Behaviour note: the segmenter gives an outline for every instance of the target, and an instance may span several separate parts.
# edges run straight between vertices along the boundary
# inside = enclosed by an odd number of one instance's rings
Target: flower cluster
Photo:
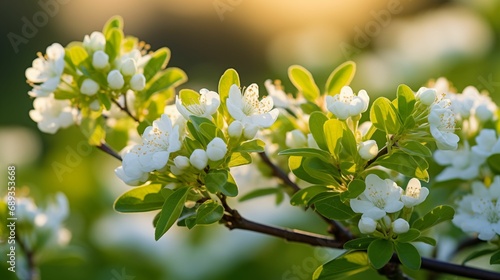
[[[369,100],[369,96],[365,90],[360,90],[358,94],[354,96],[353,90],[348,86],[344,86],[339,94],[336,94],[332,96],[328,95],[326,97],[326,105],[328,110],[335,115],[338,119],[345,120],[350,117],[357,117],[368,109]]]
[[[429,190],[425,187],[421,187],[420,181],[413,177],[408,183],[405,191],[393,181],[389,179],[384,180],[374,174],[370,174],[365,178],[366,189],[359,197],[350,200],[350,206],[355,213],[361,213],[362,215],[358,225],[360,232],[366,234],[371,234],[377,230],[385,234],[392,232],[396,234],[406,233],[409,229],[409,225],[408,221],[410,217],[411,211],[400,211],[404,208],[410,209],[424,201],[429,194]]]

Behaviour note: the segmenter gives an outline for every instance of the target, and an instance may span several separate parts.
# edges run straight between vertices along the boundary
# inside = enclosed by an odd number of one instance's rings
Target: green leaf
[[[228,179],[225,185],[222,186],[222,188],[221,192],[227,196],[230,197],[234,197],[238,195],[238,188],[234,179],[231,174],[232,173],[228,173]]]
[[[445,221],[450,220],[453,218],[455,212],[453,208],[450,206],[445,205],[441,205],[436,207],[428,213],[422,217],[413,222],[412,227],[421,231],[425,230],[438,224]]]
[[[309,114],[309,115],[313,113],[314,112],[319,112],[323,110],[316,104],[312,102],[308,101],[306,102],[302,103],[301,102],[300,107],[305,114]]]
[[[339,186],[340,176],[341,178],[339,171],[330,163],[324,161],[318,158],[312,157],[310,158],[304,158],[302,162],[302,166],[304,170],[308,175],[316,178],[323,182],[319,184],[327,185],[331,185],[337,187]]]
[[[325,138],[330,154],[338,161],[341,149],[341,140],[344,132],[342,122],[337,119],[330,119],[324,123],[324,127],[323,129],[325,134]]]
[[[164,197],[160,194],[160,190],[162,189],[162,185],[158,184],[152,184],[150,185],[142,186],[134,188],[124,193],[118,197],[114,204],[114,208],[116,211],[125,213],[130,212],[141,212],[150,211],[154,210],[161,209],[164,202],[165,201]]]
[[[187,76],[185,72],[179,68],[175,67],[170,67],[156,75],[150,82],[149,79],[145,89],[141,94],[141,98],[144,100],[149,100],[150,96],[158,92],[162,92],[171,88],[176,87],[182,84],[187,81]]]
[[[421,236],[412,241],[415,242],[422,242],[432,246],[436,246],[437,243],[435,239],[430,237],[425,236]]]
[[[324,127],[325,122],[329,119],[321,112],[314,112],[310,115],[309,122],[309,127],[312,135],[319,147],[323,150],[327,151],[328,149],[327,143],[325,138]]]
[[[379,97],[373,102],[370,112],[370,119],[374,126],[378,129],[389,134],[397,134],[399,131],[402,125],[400,120],[396,109],[389,99],[383,97]]]
[[[377,239],[368,246],[367,252],[370,262],[374,267],[375,269],[379,269],[383,267],[388,263],[392,256],[393,252],[393,244],[391,241],[384,239]]]
[[[110,18],[105,24],[102,31],[102,32],[106,38],[108,34],[112,29],[118,29],[123,30],[124,22],[123,24],[123,19],[122,17],[117,15]]]
[[[339,195],[334,193],[324,193],[326,194],[321,194],[315,197],[313,202],[315,206],[317,212],[318,212],[325,217],[335,220],[345,220],[353,218],[357,214],[352,211],[351,207],[342,202]]]
[[[79,96],[80,93],[76,91],[62,90],[64,89],[57,88],[54,92],[54,98],[57,99],[62,100],[75,98],[75,97]]]
[[[491,256],[490,260],[490,264],[500,264],[500,250],[498,251]]]
[[[235,149],[235,151],[251,153],[251,152],[255,152],[259,153],[260,152],[264,152],[265,142],[259,139],[255,139],[247,141],[241,143],[240,146]]]
[[[191,187],[185,186],[177,189],[166,199],[163,205],[160,216],[156,225],[155,234],[155,240],[158,240],[166,233],[179,217],[181,213],[189,191]]]
[[[308,206],[310,201],[311,200],[318,195],[325,192],[331,191],[331,188],[321,185],[317,185],[315,186],[311,186],[300,190],[293,195],[290,200],[290,204],[294,206],[303,205],[304,205]]]
[[[468,262],[479,257],[486,255],[491,254],[498,251],[500,252],[498,249],[499,248],[487,248],[489,249],[485,249],[473,252],[470,254],[463,260],[462,265],[464,265]]]
[[[288,74],[289,78],[296,88],[302,93],[306,100],[313,102],[320,96],[320,92],[318,87],[315,82],[314,79],[309,71],[303,67],[299,65],[293,65],[288,68]]]
[[[239,76],[236,70],[229,68],[231,69],[227,69],[221,77],[219,81],[219,83],[218,88],[221,102],[224,104],[229,94],[230,87],[234,84],[239,88],[240,86],[240,81]],[[225,106],[220,106],[219,109],[221,109]]]
[[[228,179],[228,171],[226,170],[215,170],[211,169],[205,178],[205,182],[207,190],[211,193],[215,194],[221,191],[223,187],[226,183]]]
[[[355,74],[356,70],[356,64],[352,61],[347,61],[342,64],[336,68],[333,71],[328,78],[326,83],[325,88],[327,94],[332,96],[336,94],[340,93],[342,87],[349,85],[353,78]]]
[[[280,189],[274,187],[272,188],[264,188],[256,189],[244,195],[240,198],[239,197],[239,202],[241,202],[256,198],[274,194],[276,194],[279,192],[281,192]]]
[[[199,93],[193,90],[189,89],[181,89],[179,92],[179,97],[182,102],[183,105],[186,106],[200,104],[200,100],[199,100],[201,96]]]
[[[105,126],[106,128],[105,119],[101,114],[96,118],[95,116],[99,114],[90,113],[92,115],[83,117],[81,123],[80,128],[85,137],[87,138],[90,145],[97,146],[101,145],[104,141],[106,135]]]
[[[115,28],[108,30],[106,37],[105,52],[109,57],[109,62],[112,63],[120,54],[121,43],[123,38],[123,31],[119,29]]]
[[[415,105],[416,100],[415,99],[415,95],[413,91],[406,85],[402,84],[398,86],[397,93],[397,108],[403,122],[411,115]]]
[[[397,240],[397,241],[402,242],[411,242],[420,237],[420,231],[416,229],[412,228],[408,231],[406,232],[398,235]]]
[[[421,180],[425,181],[429,181],[429,176],[426,169],[423,169],[425,166],[424,162],[417,162],[416,157],[410,156],[402,152],[395,151],[393,153],[379,157],[372,165],[379,165],[391,169],[411,178],[416,177]]]
[[[293,148],[295,149],[290,149],[284,150],[278,153],[278,155],[298,156],[307,157],[314,157],[326,162],[331,162],[332,158],[331,156],[328,152],[314,148]]]
[[[323,180],[321,180],[315,177],[310,175],[304,168],[303,163],[305,159],[305,158],[298,156],[290,156],[288,161],[289,167],[293,174],[299,178],[313,184],[324,184]]]
[[[233,152],[231,155],[231,156],[228,163],[228,167],[234,167],[248,164],[252,162],[252,159],[249,153],[245,152]]]
[[[421,263],[421,258],[419,253],[415,247],[410,243],[406,243],[396,242],[395,245],[396,252],[398,256],[399,259],[404,266],[412,270],[416,270],[420,269]]]
[[[224,211],[223,207],[221,205],[216,202],[212,200],[205,201],[197,210],[196,220],[196,224],[210,224],[214,223],[218,221],[223,217]]]
[[[343,255],[326,263],[318,268],[314,273],[312,279],[316,280],[348,279],[353,276],[362,272],[369,270],[370,268],[367,255],[365,252],[350,252]]]
[[[89,56],[87,52],[82,46],[78,45],[73,45],[75,46],[67,47],[65,51],[70,63],[74,68],[78,68],[79,69],[81,65],[85,63],[89,58]]]
[[[406,141],[401,141],[399,144],[399,148],[404,152],[411,156],[430,157],[432,156],[432,153],[430,149],[421,143],[417,141],[413,140],[404,140]]]
[[[352,199],[356,198],[363,193],[366,187],[366,185],[364,181],[359,179],[355,179],[348,184],[348,190],[342,193],[341,194],[341,198],[344,199]]]
[[[495,174],[500,174],[500,154],[493,154],[487,158],[487,163],[491,169],[494,173]]]
[[[359,238],[347,241],[344,245],[344,249],[357,250],[367,250],[370,244],[375,240],[377,240],[377,238],[371,237],[361,237],[363,238]]]
[[[165,47],[164,47],[160,49],[159,49],[149,56],[151,56],[151,57],[147,63],[144,68],[144,73],[143,73],[146,79],[146,81],[148,81],[158,72],[162,69],[164,69],[168,63],[169,60],[171,55],[169,49]]]

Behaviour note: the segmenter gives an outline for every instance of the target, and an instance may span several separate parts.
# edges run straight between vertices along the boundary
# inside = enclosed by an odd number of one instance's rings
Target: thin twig
[[[26,245],[24,243],[18,236],[18,234],[17,233],[15,238],[17,242],[17,243],[23,252],[25,253],[28,267],[28,280],[39,280],[40,276],[38,272],[38,268],[36,266],[35,259],[35,255],[34,251],[28,249]]]
[[[99,149],[110,155],[119,160],[122,161],[122,157],[108,145],[106,143],[102,143],[98,146],[95,146]]]
[[[140,122],[130,111],[126,105],[126,100],[125,102],[125,106],[121,106],[118,101],[117,101],[113,99],[112,98],[112,102],[116,105],[123,111],[129,115],[132,119],[138,123]],[[126,99],[125,97],[124,99]]]

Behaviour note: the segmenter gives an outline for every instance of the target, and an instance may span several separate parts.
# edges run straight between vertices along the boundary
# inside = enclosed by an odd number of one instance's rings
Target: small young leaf
[[[401,150],[409,155],[414,156],[427,157],[431,157],[432,153],[430,149],[421,143],[417,141],[411,140],[406,140],[399,143],[399,147]]]
[[[331,191],[331,188],[321,185],[317,185],[315,186],[311,186],[300,190],[293,195],[290,200],[290,204],[294,206],[303,205],[309,206],[309,201],[319,194],[326,192]]]
[[[359,179],[354,179],[356,180],[351,181],[348,186],[348,190],[342,193],[341,194],[341,198],[344,199],[352,199],[357,198],[360,194],[364,192],[366,185],[364,181]]]
[[[210,172],[206,175],[205,180],[206,187],[209,192],[215,194],[221,191],[223,187],[227,182],[228,178],[228,172],[225,170],[210,170]]]
[[[325,138],[329,151],[332,156],[338,160],[340,154],[341,148],[341,140],[344,132],[342,122],[336,119],[330,119],[324,123],[324,127],[323,129],[325,134]]]
[[[406,243],[396,242],[395,245],[396,252],[398,256],[399,259],[404,266],[412,270],[416,270],[420,269],[421,263],[421,258],[419,253],[415,247],[410,243]]]
[[[118,29],[123,30],[124,23],[123,22],[123,18],[120,16],[114,16],[108,20],[105,24],[102,31],[103,35],[106,37],[111,30],[115,28]]]
[[[259,139],[254,139],[252,140],[246,141],[242,143],[241,144],[240,146],[235,149],[235,151],[251,153],[252,152],[264,152],[265,142]]]
[[[490,260],[490,264],[500,264],[500,250],[499,250],[491,256]]]
[[[411,242],[415,240],[419,237],[420,237],[420,231],[416,229],[412,228],[408,231],[406,232],[398,235],[397,240],[397,241],[402,242]]]
[[[231,156],[228,163],[228,167],[234,167],[248,164],[252,162],[252,158],[249,153],[245,152],[233,152],[231,155]]]
[[[414,108],[415,103],[416,101],[414,92],[406,85],[402,84],[398,86],[397,93],[397,108],[402,120],[406,120],[406,118],[410,116]]]
[[[402,125],[400,118],[394,106],[390,100],[384,97],[379,97],[373,102],[370,112],[370,119],[374,126],[378,129],[389,134],[397,134],[399,131]]]
[[[374,269],[379,269],[383,267],[388,263],[392,256],[393,252],[393,244],[391,241],[384,239],[377,239],[368,246],[367,254],[371,264],[376,268]]]
[[[161,188],[162,190],[162,185],[158,184],[152,184],[134,188],[124,193],[118,197],[114,204],[114,208],[116,211],[125,213],[130,212],[141,212],[150,211],[154,210],[161,209],[165,199],[160,193]]]
[[[344,245],[344,249],[357,250],[367,250],[370,244],[375,240],[377,240],[377,238],[371,237],[361,237],[363,238],[359,238],[347,241]]]
[[[114,61],[120,54],[120,50],[123,37],[123,32],[121,29],[113,28],[114,29],[110,29],[106,36],[105,52],[108,54],[110,63],[114,62]]]
[[[307,157],[315,157],[321,159],[322,161],[329,162],[332,160],[331,154],[325,151],[313,148],[295,148],[293,149],[289,149],[279,152],[279,155],[289,155]]]
[[[336,94],[340,93],[342,87],[348,86],[354,77],[356,69],[356,64],[352,61],[347,61],[335,68],[328,78],[326,83],[325,88],[327,94],[332,96]]]
[[[487,161],[488,165],[495,174],[500,174],[500,154],[493,154],[487,158]]]
[[[159,49],[152,54],[151,53],[151,57],[147,63],[144,67],[144,73],[143,73],[146,79],[146,81],[148,81],[158,72],[166,67],[170,58],[170,51],[168,48],[164,47],[160,49]]]
[[[171,88],[174,88],[187,81],[187,76],[185,72],[179,68],[175,67],[169,67],[157,75],[150,81],[148,80],[146,87],[140,94],[141,100],[148,100],[153,94],[163,92]]]
[[[366,252],[348,252],[324,264],[317,269],[314,273],[312,279],[317,280],[348,279],[353,276],[371,269],[369,264],[368,259]]]
[[[327,151],[328,149],[327,143],[325,138],[324,127],[324,123],[329,119],[321,112],[314,112],[310,115],[309,120],[309,127],[312,135],[321,150]]]
[[[280,189],[274,187],[272,188],[264,188],[256,189],[244,195],[240,198],[239,197],[239,202],[241,202],[256,198],[274,194],[276,194],[279,192],[281,192]]]
[[[221,191],[223,194],[229,197],[236,197],[238,194],[238,188],[234,179],[231,174],[232,173],[228,173],[228,178],[226,184],[223,185]]]
[[[224,104],[229,94],[230,87],[234,84],[236,84],[238,88],[239,86],[240,88],[240,81],[239,76],[236,70],[229,68],[231,69],[227,69],[221,77],[219,81],[218,88],[221,102]],[[220,110],[225,106],[220,106],[219,108]]]
[[[412,241],[415,242],[422,242],[429,245],[434,246],[436,246],[437,243],[435,239],[430,237],[425,236],[421,236]]]
[[[293,65],[288,68],[288,74],[289,78],[296,88],[302,93],[306,100],[313,102],[319,97],[320,93],[319,89],[314,80],[314,79],[309,71],[303,67],[298,65]]]
[[[307,182],[314,184],[323,184],[323,181],[310,175],[304,168],[303,165],[305,158],[304,158],[300,156],[290,156],[288,162],[289,167],[293,174],[299,178]]]
[[[340,195],[332,193],[324,193],[326,194],[321,194],[315,197],[312,203],[314,203],[317,212],[318,212],[325,217],[335,220],[345,220],[353,218],[356,215],[351,208],[351,207],[342,202],[340,198]]]
[[[422,231],[442,222],[452,219],[455,213],[454,209],[450,206],[445,205],[441,205],[436,207],[428,213],[421,218],[417,219],[412,225],[412,228],[418,229],[418,230]]]
[[[210,224],[214,223],[218,221],[223,217],[224,211],[223,207],[221,205],[216,202],[212,200],[205,201],[197,210],[196,220],[196,224]]]
[[[487,248],[489,249],[485,249],[473,252],[470,254],[463,260],[462,265],[464,265],[468,262],[479,257],[486,255],[491,254],[498,251],[498,248]]]
[[[186,187],[181,187],[174,191],[165,201],[162,208],[160,216],[156,225],[155,234],[155,239],[158,240],[166,233],[179,217],[181,213],[189,191],[191,187],[185,186]]]

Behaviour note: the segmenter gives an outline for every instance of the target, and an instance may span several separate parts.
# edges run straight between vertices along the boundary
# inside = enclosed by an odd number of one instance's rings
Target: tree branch
[[[290,187],[293,193],[297,192],[302,189],[289,178],[287,174],[279,167],[272,162],[265,152],[261,152],[259,155],[265,164],[269,166],[272,171],[274,176],[282,180],[284,184]],[[332,233],[336,238],[336,239],[340,241],[345,242],[353,238],[351,233],[347,230],[341,224],[334,220],[331,220],[325,217],[318,213],[321,218],[329,224],[328,232]]]
[[[225,200],[225,196],[221,196],[221,201],[226,212],[222,219],[223,223],[231,230],[238,229],[256,232],[282,238],[288,241],[302,243],[316,246],[339,249],[342,249],[344,242],[333,239],[326,236],[308,232],[284,228],[273,227],[248,220],[244,218],[235,210],[228,206]],[[468,277],[476,279],[500,279],[500,273],[480,269],[441,261],[434,259],[426,258],[422,258],[422,263],[421,268],[439,273],[444,273],[464,277]],[[398,257],[394,254],[390,262],[400,264]]]
[[[127,106],[126,102],[126,98],[124,95],[125,105],[126,106],[121,106],[118,101],[117,101],[113,99],[112,98],[112,102],[116,105],[130,117],[135,121],[138,123],[140,122],[130,111]]]
[[[96,146],[99,149],[110,155],[119,160],[122,161],[122,160],[121,156],[108,145],[105,143],[101,143],[100,145]]]

